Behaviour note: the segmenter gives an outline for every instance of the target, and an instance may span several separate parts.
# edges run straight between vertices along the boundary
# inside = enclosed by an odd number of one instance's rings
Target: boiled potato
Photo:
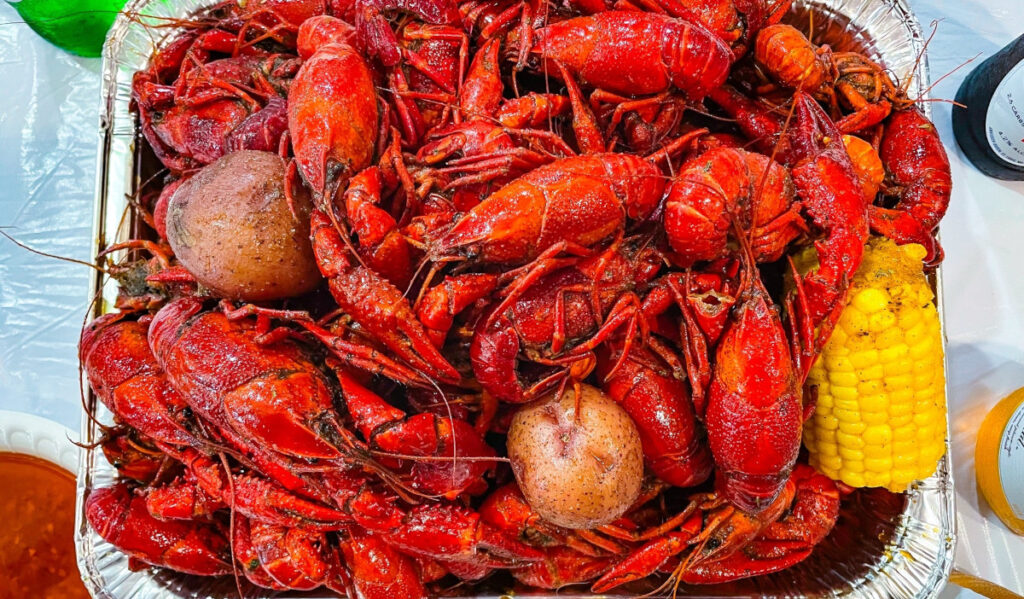
[[[507,439],[508,456],[518,483],[528,503],[545,520],[567,528],[586,529],[606,524],[623,514],[639,495],[643,476],[643,455],[638,431],[627,413],[599,389],[583,384],[579,400],[579,411],[577,415],[575,395],[570,389],[559,398],[552,394],[520,408],[513,417]]]
[[[321,280],[309,239],[309,217],[311,202],[305,189],[296,184],[294,191],[295,216],[289,209],[285,194],[285,161],[274,153],[246,150],[228,154],[209,165],[180,185],[168,202],[166,220],[167,239],[180,262],[203,285],[219,296],[242,301],[264,301],[296,296],[312,290]]]

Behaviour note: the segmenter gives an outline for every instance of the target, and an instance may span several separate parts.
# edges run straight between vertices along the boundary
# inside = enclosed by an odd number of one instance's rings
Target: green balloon
[[[96,57],[101,55],[106,35],[118,14],[125,4],[125,0],[79,0],[72,2],[65,0],[21,0],[16,2],[8,0],[30,27],[42,37],[57,46],[71,53],[87,57]]]

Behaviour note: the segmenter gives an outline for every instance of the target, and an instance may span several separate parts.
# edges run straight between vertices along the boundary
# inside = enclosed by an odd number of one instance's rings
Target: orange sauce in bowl
[[[76,490],[74,476],[59,467],[44,460],[16,453],[0,452],[0,577],[0,597],[44,599],[89,599],[89,594],[82,583],[76,561],[74,530]]]

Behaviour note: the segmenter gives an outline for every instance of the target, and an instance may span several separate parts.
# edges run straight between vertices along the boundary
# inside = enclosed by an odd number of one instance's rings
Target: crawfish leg
[[[643,578],[655,572],[671,558],[685,550],[691,542],[692,534],[680,532],[670,532],[664,536],[649,542],[617,564],[593,584],[592,591],[596,593],[603,593],[623,584]]]
[[[317,209],[311,214],[311,233],[314,249],[321,271],[328,280],[331,293],[339,305],[372,335],[415,368],[443,382],[458,383],[460,376],[434,345],[402,293],[392,284],[370,269],[353,263],[340,235],[326,215]]]

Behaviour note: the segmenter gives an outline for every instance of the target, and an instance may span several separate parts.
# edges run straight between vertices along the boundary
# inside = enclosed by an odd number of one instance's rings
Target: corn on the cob
[[[933,300],[934,295],[920,265],[927,251],[918,244],[898,246],[886,238],[873,238],[866,247],[863,261],[853,281],[846,308],[808,379],[809,392],[817,391],[817,408],[804,427],[804,443],[809,451],[811,464],[822,472],[853,487],[885,487],[893,491],[904,491],[911,481],[931,475],[945,450],[946,416],[943,357],[939,319]]]

